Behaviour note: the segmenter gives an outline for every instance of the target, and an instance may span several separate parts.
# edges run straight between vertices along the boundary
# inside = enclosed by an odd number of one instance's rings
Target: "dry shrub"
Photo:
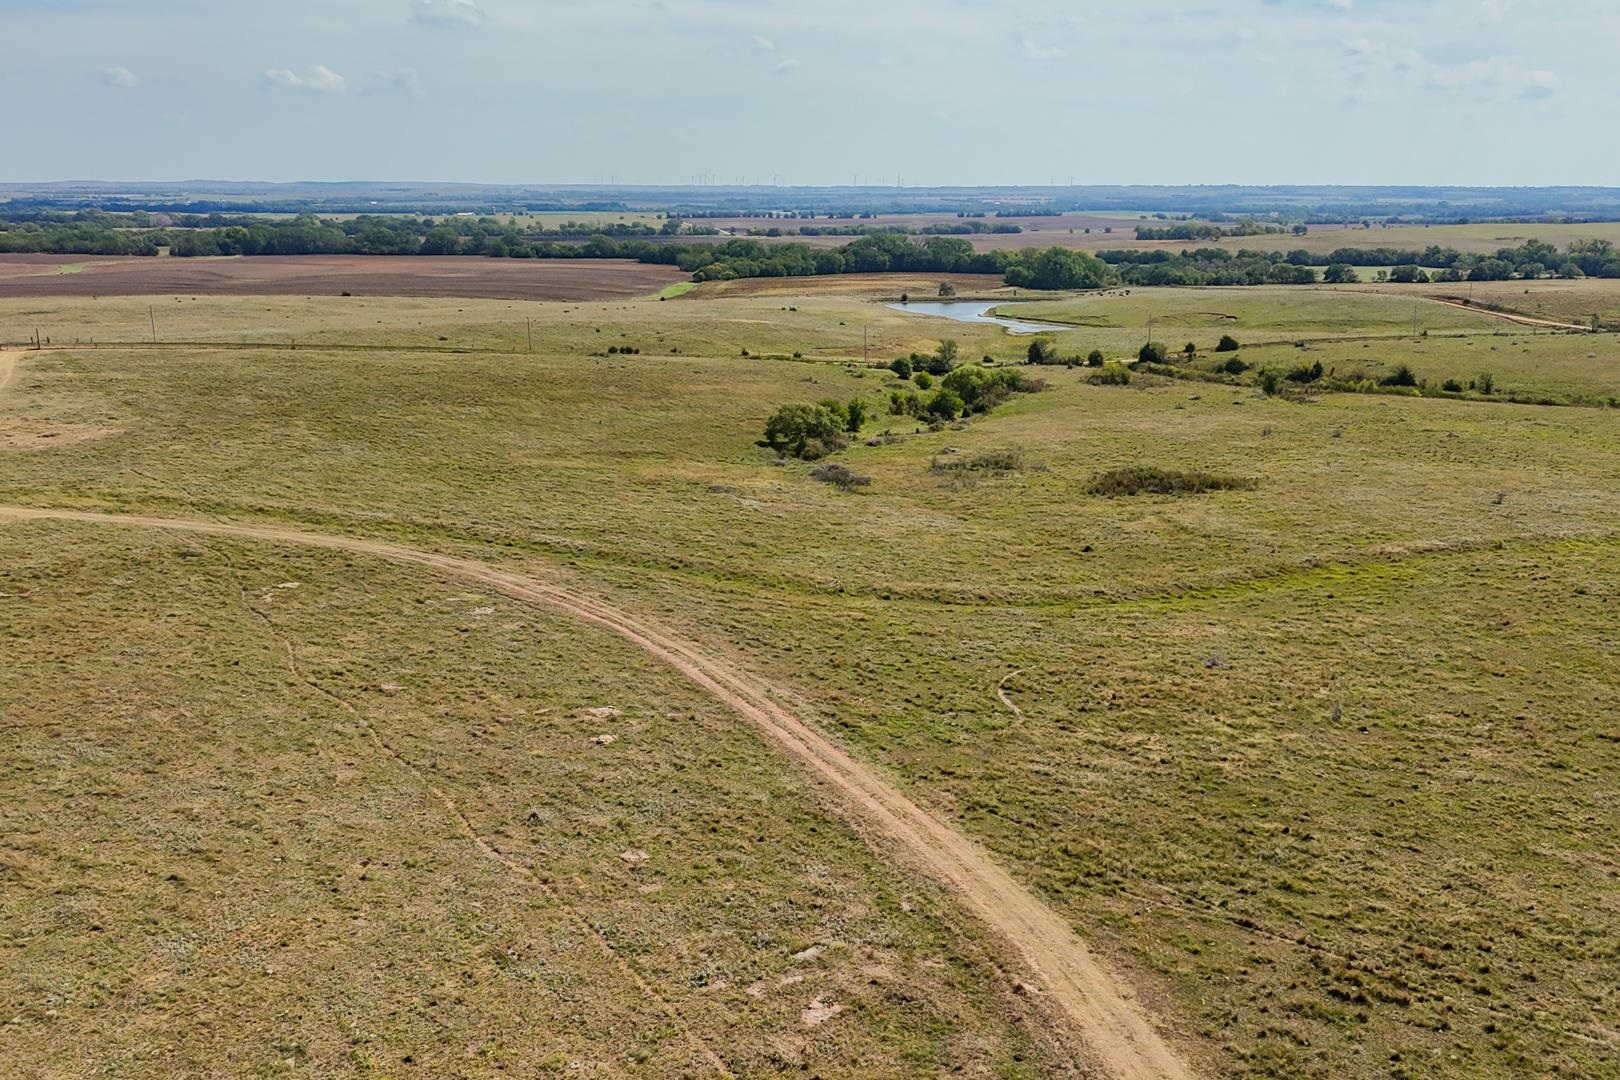
[[[871,485],[871,477],[855,473],[842,463],[828,462],[816,466],[811,473],[811,477],[815,480],[833,485],[844,491],[851,491]]]
[[[1142,494],[1199,494],[1221,490],[1248,490],[1257,487],[1256,480],[1195,471],[1186,472],[1147,466],[1133,466],[1108,471],[1093,477],[1086,489],[1089,494],[1110,497],[1118,497]]]

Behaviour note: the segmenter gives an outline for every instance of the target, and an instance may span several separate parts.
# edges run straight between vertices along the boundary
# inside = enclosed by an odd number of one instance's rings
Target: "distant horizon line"
[[[975,192],[990,191],[1065,192],[1089,190],[1149,190],[1462,191],[1587,191],[1620,192],[1620,185],[1606,184],[1307,183],[1186,182],[1182,183],[933,183],[856,183],[852,184],[660,182],[631,183],[614,181],[566,182],[536,181],[511,182],[497,181],[368,179],[321,180],[207,179],[113,179],[69,178],[49,180],[0,180],[0,190],[73,187],[188,188],[227,187],[350,187],[457,188],[499,190],[594,191],[727,191],[894,191]]]

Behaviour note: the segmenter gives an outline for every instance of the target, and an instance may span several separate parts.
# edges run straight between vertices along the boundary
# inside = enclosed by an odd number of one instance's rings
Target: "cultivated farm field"
[[[0,339],[38,323],[49,348],[0,351],[0,504],[69,517],[0,517],[0,632],[7,644],[7,782],[5,1046],[57,1076],[94,1066],[153,1077],[213,1066],[268,1075],[1108,1075],[1112,1061],[1043,988],[1039,967],[852,798],[625,634],[428,567],[258,538],[95,520],[97,512],[338,536],[469,559],[605,604],[769,690],[770,698],[991,858],[1078,935],[1195,1076],[1320,1078],[1620,1076],[1620,910],[1617,636],[1620,446],[1613,409],[1374,394],[1289,393],[1137,373],[1126,386],[1093,385],[1085,366],[1030,369],[1047,387],[937,431],[885,408],[900,379],[865,364],[956,340],[965,360],[1019,363],[1030,339],[886,307],[934,280],[731,282],[674,295],[541,302],[415,297],[34,297],[0,300]],[[1408,364],[1428,380],[1491,372],[1501,388],[1600,402],[1620,391],[1611,336],[1542,333],[1401,291],[1309,289],[1154,290],[1036,298],[965,280],[959,290],[1024,317],[1065,321],[1059,351],[1133,357],[1153,315],[1156,341],[1206,354],[1229,332],[1253,366]],[[861,398],[873,414],[839,460],[871,483],[845,493],[754,444],[777,405]],[[1232,491],[1114,498],[1090,492],[1095,474],[1131,465],[1241,478]],[[140,343],[152,304],[159,342]]]

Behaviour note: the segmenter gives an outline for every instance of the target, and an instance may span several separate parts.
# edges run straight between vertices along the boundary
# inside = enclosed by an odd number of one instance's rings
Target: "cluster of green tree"
[[[1289,263],[1282,253],[1241,249],[1235,252],[1215,247],[1174,253],[1161,249],[1149,251],[1113,250],[1098,252],[1099,257],[1114,268],[1120,283],[1135,286],[1201,286],[1212,285],[1235,286],[1275,284],[1310,284],[1316,281],[1314,269]]]
[[[805,460],[816,460],[847,447],[849,434],[859,433],[867,418],[867,404],[859,398],[846,402],[829,399],[816,403],[798,403],[782,406],[766,420],[763,439],[758,443],[783,455]]]
[[[1163,227],[1137,226],[1136,231],[1137,240],[1144,241],[1187,240],[1217,240],[1228,238],[1285,233],[1286,229],[1280,226],[1262,224],[1251,219],[1243,219],[1230,228],[1223,228],[1215,225],[1189,222]]]
[[[948,371],[936,385],[923,373],[918,373],[918,390],[892,390],[888,409],[891,415],[915,417],[933,422],[944,423],[975,414],[988,413],[1015,393],[1032,393],[1044,388],[1044,382],[1027,376],[1015,368],[988,369],[980,366],[961,366]],[[931,388],[933,393],[923,393]]]
[[[1064,357],[1059,353],[1053,340],[1044,336],[1038,336],[1031,341],[1026,353],[1028,363],[1039,366],[1050,366],[1059,365],[1073,367],[1083,365],[1090,367],[1102,367],[1106,361],[1104,355],[1100,350],[1094,349],[1083,359],[1077,356]]]
[[[785,229],[778,227],[752,228],[747,231],[750,236],[778,237],[794,235],[808,237],[833,236],[864,236],[885,233],[931,236],[939,235],[1020,234],[1023,226],[974,220],[931,224],[917,228],[900,225],[886,225],[880,226],[853,224],[837,225],[806,225]]]
[[[1023,226],[1001,222],[991,222],[980,220],[966,220],[955,223],[935,223],[923,227],[916,231],[922,235],[959,235],[982,234],[1010,235],[1023,233]]]
[[[1418,396],[1457,396],[1472,393],[1485,397],[1495,397],[1497,389],[1494,376],[1487,371],[1464,384],[1461,380],[1449,377],[1436,386],[1418,376],[1407,363],[1398,364],[1387,374],[1377,377],[1368,374],[1340,375],[1332,368],[1325,369],[1320,361],[1307,365],[1302,364],[1285,372],[1267,368],[1257,373],[1255,382],[1267,395],[1272,396],[1282,393],[1287,383],[1335,392],[1384,393]],[[1531,399],[1546,404],[1559,403],[1549,399]],[[1524,401],[1524,397],[1515,395],[1512,400]]]
[[[1389,281],[1480,281],[1556,277],[1620,277],[1620,253],[1609,240],[1575,241],[1565,251],[1543,241],[1530,240],[1517,247],[1501,248],[1491,254],[1466,254],[1451,248],[1432,246],[1422,250],[1386,248],[1340,248],[1324,257],[1329,266],[1389,268]],[[1325,259],[1304,251],[1289,252],[1288,260],[1305,266]]]
[[[1025,249],[1011,256],[1003,271],[1005,282],[1010,286],[1040,290],[1098,289],[1111,282],[1110,268],[1101,260],[1088,252],[1052,247],[1043,250]]]
[[[1005,252],[977,253],[966,240],[935,236],[922,243],[893,232],[878,232],[836,248],[817,248],[791,243],[766,245],[750,240],[733,240],[717,245],[670,245],[646,254],[620,245],[621,254],[644,261],[671,263],[693,274],[696,281],[782,276],[809,276],[829,274],[895,272],[1004,274],[1014,257]]]
[[[48,223],[36,221],[14,222],[0,221],[0,253],[19,253],[123,255],[151,256],[157,254],[161,241],[160,235],[152,232],[133,232],[91,223]]]

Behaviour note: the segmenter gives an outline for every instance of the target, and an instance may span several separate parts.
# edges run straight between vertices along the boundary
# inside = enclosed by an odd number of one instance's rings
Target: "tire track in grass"
[[[547,899],[568,914],[587,937],[595,941],[606,959],[632,983],[648,1001],[652,1002],[692,1048],[718,1074],[732,1079],[735,1075],[708,1043],[685,1023],[674,1006],[623,957],[602,930],[576,904],[570,903],[530,865],[504,854],[478,832],[452,796],[435,784],[420,767],[391,745],[355,705],[305,673],[298,662],[294,644],[277,629],[273,621],[249,600],[246,588],[228,555],[224,558],[237,585],[243,607],[262,623],[270,637],[284,649],[286,668],[294,678],[353,717],[363,734],[379,753],[405,769],[426,790],[438,799],[458,830],[484,857],[523,878]]]
[[[754,724],[764,735],[843,794],[854,809],[904,847],[912,857],[955,892],[963,904],[1022,957],[1072,1023],[1107,1074],[1125,1080],[1183,1080],[1194,1075],[1189,1065],[1156,1029],[1129,985],[1102,965],[1065,920],[1000,866],[983,848],[906,797],[889,780],[776,703],[765,688],[718,657],[615,608],[554,583],[507,571],[480,561],[371,540],[275,526],[0,505],[0,521],[56,521],[174,531],[348,552],[423,567],[447,576],[477,582],[520,600],[543,605],[606,628],[670,666]],[[451,802],[450,811],[471,831]]]

